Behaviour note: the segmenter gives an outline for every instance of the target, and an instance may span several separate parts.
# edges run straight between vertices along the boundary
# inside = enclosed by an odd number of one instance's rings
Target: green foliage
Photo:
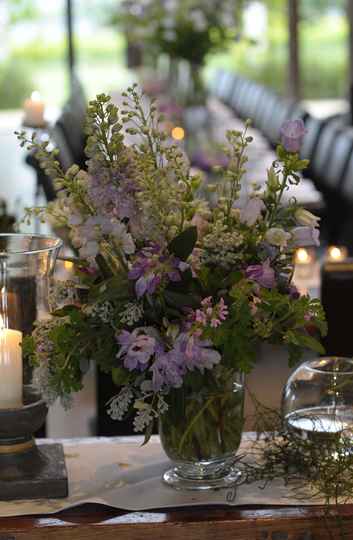
[[[351,433],[349,429],[336,432],[314,431],[309,436],[288,426],[278,411],[264,406],[252,396],[255,408],[255,415],[253,419],[255,423],[257,432],[257,438],[250,451],[254,459],[248,460],[248,456],[241,458],[241,466],[245,483],[260,482],[260,486],[266,486],[276,479],[284,483],[291,496],[298,500],[298,505],[302,501],[323,504],[325,509],[324,517],[330,538],[346,538],[349,532],[340,516],[338,509],[339,505],[350,503],[353,497],[353,461]],[[321,420],[313,415],[312,418],[306,417],[307,424],[312,422],[314,427]],[[338,532],[338,537],[333,529],[332,524]],[[342,421],[337,419],[338,424]]]
[[[190,227],[175,237],[169,245],[169,251],[177,257],[183,261],[186,261],[191,254],[194,248],[197,241],[197,227]]]
[[[32,77],[29,70],[24,61],[20,62],[11,58],[4,63],[0,63],[0,109],[10,109],[21,108],[26,97],[28,97],[33,89]]]

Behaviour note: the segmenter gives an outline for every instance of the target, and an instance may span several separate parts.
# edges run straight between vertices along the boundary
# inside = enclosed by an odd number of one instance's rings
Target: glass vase
[[[240,444],[243,426],[244,380],[242,373],[232,372],[225,377],[216,378],[212,371],[201,375],[192,374],[180,389],[174,389],[165,397],[169,409],[160,417],[160,436],[162,445],[168,457],[173,463],[173,467],[164,474],[163,479],[165,483],[177,489],[206,490],[234,485],[240,479],[240,471],[235,467],[236,459],[236,453]]]
[[[293,430],[304,438],[320,441],[320,439],[339,436],[343,433],[352,433],[353,427],[353,359],[341,357],[324,357],[302,363],[291,375],[283,391],[282,410],[283,419],[289,429]]]

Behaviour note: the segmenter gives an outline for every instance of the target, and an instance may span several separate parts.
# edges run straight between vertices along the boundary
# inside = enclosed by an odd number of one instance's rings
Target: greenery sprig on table
[[[66,227],[80,257],[73,282],[58,284],[53,300],[53,319],[37,324],[31,338],[25,341],[24,351],[36,368],[34,379],[48,402],[58,397],[65,401],[82,387],[83,376],[91,362],[96,362],[100,369],[109,373],[120,390],[110,401],[109,411],[113,418],[120,419],[131,412],[135,412],[135,429],[149,434],[154,420],[167,410],[166,398],[171,391],[190,385],[199,393],[224,387],[231,371],[250,371],[255,364],[258,344],[263,341],[288,347],[290,364],[297,362],[305,348],[323,352],[318,336],[327,330],[320,301],[299,294],[291,282],[293,271],[293,252],[298,245],[318,244],[318,219],[298,206],[294,198],[288,205],[282,204],[283,192],[300,181],[300,172],[308,163],[297,154],[305,131],[301,121],[288,122],[282,129],[282,142],[277,149],[277,158],[269,170],[264,188],[255,188],[242,206],[240,199],[242,182],[246,167],[246,150],[251,141],[246,124],[243,132],[229,131],[224,149],[228,162],[227,168],[219,169],[219,182],[212,188],[214,201],[212,205],[200,197],[203,178],[192,173],[186,156],[159,128],[160,118],[154,101],[150,105],[134,85],[125,94],[123,108],[119,109],[103,94],[89,104],[87,120],[87,170],[81,170],[75,165],[65,172],[61,170],[54,151],[49,151],[47,143],[27,139],[25,132],[19,135],[22,145],[35,152],[47,174],[54,178],[59,198],[45,208],[31,210],[59,227]],[[125,141],[125,132],[135,139],[131,145]]]
[[[341,539],[346,538],[347,527],[341,517],[338,509],[339,505],[350,503],[353,499],[353,467],[352,434],[349,429],[335,432],[325,432],[325,428],[320,426],[320,419],[314,416],[306,417],[308,422],[312,421],[313,429],[307,437],[300,431],[289,427],[285,422],[280,411],[268,408],[261,404],[252,396],[255,406],[254,422],[257,433],[257,437],[252,446],[251,459],[247,456],[241,459],[243,475],[243,481],[248,483],[259,482],[261,489],[274,480],[283,481],[290,491],[291,495],[300,502],[322,504],[325,509],[325,516],[328,533],[330,538],[336,538],[333,531],[332,524],[337,528]]]

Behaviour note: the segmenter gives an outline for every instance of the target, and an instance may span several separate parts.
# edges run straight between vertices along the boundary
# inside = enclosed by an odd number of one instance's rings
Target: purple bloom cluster
[[[173,387],[178,388],[183,384],[183,378],[187,371],[211,369],[221,361],[221,354],[213,349],[211,341],[201,339],[198,335],[183,331],[176,339],[173,348],[166,352],[160,337],[154,329],[149,327],[142,327],[129,332],[124,330],[116,337],[120,347],[117,358],[122,359],[124,367],[130,371],[136,370],[140,372],[148,370],[152,373],[152,387],[155,392],[159,391],[162,387],[167,388]]]
[[[282,126],[280,131],[281,137],[281,141],[285,149],[289,152],[299,152],[304,137],[307,132],[304,123],[302,119],[295,120],[289,120],[285,122]]]
[[[181,273],[190,267],[188,264],[182,261],[173,255],[164,253],[160,245],[154,244],[141,250],[137,256],[135,262],[128,275],[130,280],[136,280],[135,287],[135,291],[138,298],[140,298],[145,294],[153,294],[161,283],[167,281],[177,282],[182,280]]]
[[[222,154],[217,155],[213,155],[208,153],[201,150],[197,150],[199,151],[195,151],[191,158],[191,165],[202,170],[202,171],[209,172],[213,170],[213,168],[217,166],[226,168],[229,162],[227,157]]]
[[[144,371],[148,366],[151,359],[154,354],[162,350],[163,350],[160,344],[154,336],[147,333],[152,329],[142,328],[138,328],[130,332],[124,330],[117,336],[117,340],[120,346],[120,349],[117,358],[124,357],[124,367],[130,371],[135,370]]]
[[[247,267],[246,272],[246,276],[247,278],[256,282],[260,285],[266,288],[270,289],[275,287],[276,283],[275,273],[274,269],[270,265],[270,261],[268,258],[264,263],[255,265],[251,265]]]

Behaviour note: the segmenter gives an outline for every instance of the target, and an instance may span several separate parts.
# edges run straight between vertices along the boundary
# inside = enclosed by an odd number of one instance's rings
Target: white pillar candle
[[[25,100],[24,105],[24,119],[23,121],[25,125],[36,127],[37,126],[39,127],[45,125],[44,115],[44,111],[45,107],[39,92],[35,91],[31,94],[31,98]]]
[[[23,377],[22,354],[22,332],[5,328],[0,328],[0,409],[19,408],[23,405]]]

